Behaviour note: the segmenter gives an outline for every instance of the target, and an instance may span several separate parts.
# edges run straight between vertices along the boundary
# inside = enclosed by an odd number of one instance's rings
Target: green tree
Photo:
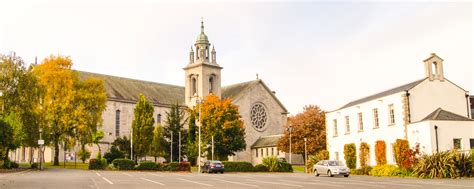
[[[138,158],[145,156],[148,152],[153,139],[153,132],[154,128],[153,127],[154,123],[153,112],[154,112],[153,105],[146,99],[144,95],[140,94],[136,105],[134,109],[134,118],[132,122],[133,136],[133,148],[134,156]]]
[[[130,154],[131,148],[130,140],[127,137],[123,136],[124,137],[120,137],[116,138],[112,144],[112,146],[116,146],[120,152],[121,151],[124,154],[125,158],[130,158]]]
[[[190,109],[189,112],[188,127],[187,144],[186,155],[187,153],[188,160],[191,164],[192,165],[196,165],[196,161],[198,153],[198,137],[197,139],[198,133],[198,128],[196,124],[196,117],[197,113],[195,109]]]
[[[40,117],[38,113],[39,109],[39,101],[42,89],[38,84],[36,77],[32,73],[32,67],[26,68],[22,59],[14,53],[11,53],[7,55],[0,55],[0,117],[3,115],[9,117],[9,121],[16,121],[12,125],[14,128],[15,147],[19,147],[20,145],[28,147],[37,147],[37,142],[39,134],[39,127]],[[34,159],[30,157],[29,159]]]
[[[155,158],[155,162],[157,161],[157,157],[161,157],[165,155],[165,151],[164,150],[166,147],[166,142],[164,141],[163,132],[164,132],[162,127],[161,124],[157,124],[154,130],[153,134],[153,138],[152,143],[150,149],[149,155],[153,156]]]
[[[203,144],[211,144],[211,138],[214,137],[214,147],[215,157],[219,160],[227,160],[228,156],[236,155],[234,153],[242,150],[246,148],[245,137],[245,129],[243,125],[243,122],[238,111],[238,107],[232,104],[230,99],[226,99],[222,100],[216,96],[211,94],[206,97],[204,102],[201,106],[201,124],[202,122],[201,131]],[[211,150],[209,147],[208,153],[210,156]]]
[[[165,158],[171,161],[170,157],[171,151],[171,145],[173,146],[173,161],[182,161],[178,160],[179,156],[179,133],[181,133],[181,155],[183,158],[186,154],[186,146],[187,142],[186,137],[186,132],[183,128],[187,121],[184,110],[177,104],[173,104],[168,112],[166,112],[167,116],[166,117],[164,131],[163,135],[165,140],[165,149],[164,147],[165,154]],[[171,144],[171,136],[173,139],[173,143]]]
[[[13,139],[13,128],[7,123],[1,119],[0,120],[0,160],[4,160],[8,159],[8,150],[11,148]]]
[[[315,105],[308,105],[303,108],[303,112],[296,115],[288,117],[288,123],[285,129],[284,135],[278,142],[278,149],[285,152],[289,153],[289,125],[293,126],[292,127],[292,153],[298,154],[302,155],[304,160],[304,138],[307,138],[307,146],[308,154],[314,154],[321,150],[326,150],[326,135],[325,116],[325,112]]]
[[[348,168],[353,169],[357,168],[356,167],[357,158],[356,155],[356,145],[353,143],[349,143],[351,144],[345,144],[344,147],[344,159],[346,160],[346,164]]]
[[[96,144],[98,147],[100,154],[101,150],[99,143],[104,136],[103,131],[100,131],[99,128],[102,122],[102,113],[105,109],[106,105],[105,105],[107,98],[103,82],[103,80],[97,79],[92,77],[82,81],[76,81],[74,87],[74,95],[72,105],[74,108],[73,114],[74,112],[75,138],[78,140],[81,147],[81,151],[86,151],[85,146],[88,144]]]

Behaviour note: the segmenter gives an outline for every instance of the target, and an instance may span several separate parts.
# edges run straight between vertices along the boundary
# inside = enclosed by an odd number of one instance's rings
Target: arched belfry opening
[[[444,81],[443,66],[443,59],[442,59],[434,53],[431,53],[431,56],[428,58],[424,60],[425,68],[425,77],[429,78],[430,82],[431,81],[435,80]]]

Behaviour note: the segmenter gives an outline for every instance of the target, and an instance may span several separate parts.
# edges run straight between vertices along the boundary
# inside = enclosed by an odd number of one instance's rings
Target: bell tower
[[[201,31],[197,38],[193,49],[192,45],[189,54],[189,61],[188,65],[184,68],[185,72],[185,102],[188,107],[191,107],[195,105],[197,99],[204,99],[207,95],[211,93],[221,98],[221,71],[222,67],[217,64],[216,56],[216,52],[214,46],[212,49],[207,36],[204,32],[204,23],[205,22],[201,21]]]
[[[435,80],[444,81],[443,65],[443,61],[445,60],[442,59],[434,53],[431,53],[430,57],[424,60],[425,68],[425,77],[429,78],[430,82],[431,81]]]

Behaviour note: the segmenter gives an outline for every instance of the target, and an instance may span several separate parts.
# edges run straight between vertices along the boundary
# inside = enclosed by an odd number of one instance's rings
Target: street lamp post
[[[132,125],[131,130],[130,143],[131,147],[130,152],[130,158],[133,162],[133,127]]]
[[[39,159],[38,157],[40,164],[40,170],[42,170],[42,156],[43,158],[42,151],[43,153],[42,148],[42,147],[44,144],[44,140],[42,140],[42,131],[43,131],[40,127],[39,131],[40,139],[38,140],[39,148],[39,153],[38,151]]]
[[[198,126],[198,163],[198,174],[202,173],[201,172],[201,108],[200,104],[204,103],[203,102],[203,100],[198,99],[197,101],[196,99],[196,104],[199,104],[199,110],[198,115],[199,113],[198,121],[199,125]]]
[[[179,130],[178,135],[178,140],[179,138],[178,144],[178,148],[179,152],[178,157],[178,162],[181,162],[181,130]]]
[[[289,132],[289,163],[292,164],[292,126],[291,123],[287,129]]]
[[[307,139],[305,136],[304,141],[305,155],[305,173],[307,173]]]
[[[171,132],[171,148],[170,159],[170,163],[174,162],[173,161],[173,131],[169,131]]]

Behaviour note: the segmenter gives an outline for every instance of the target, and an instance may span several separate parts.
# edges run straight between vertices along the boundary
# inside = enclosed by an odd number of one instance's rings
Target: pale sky
[[[74,60],[73,69],[184,86],[184,73],[182,69],[188,62],[188,52],[200,31],[200,19],[204,16],[205,32],[216,49],[218,64],[224,67],[222,72],[223,86],[255,79],[257,74],[276,94],[292,115],[301,112],[304,105],[312,104],[319,105],[325,110],[333,110],[350,101],[407,83],[424,77],[424,69],[422,61],[434,52],[444,59],[444,73],[447,78],[468,91],[474,91],[473,62],[473,4],[468,1],[455,2],[403,1],[378,2],[374,1],[241,1],[227,1],[223,3],[212,1],[199,2],[133,1],[49,1],[1,1],[0,2],[0,54],[14,51],[28,62],[33,62],[36,55],[39,61],[51,54],[68,55]]]

